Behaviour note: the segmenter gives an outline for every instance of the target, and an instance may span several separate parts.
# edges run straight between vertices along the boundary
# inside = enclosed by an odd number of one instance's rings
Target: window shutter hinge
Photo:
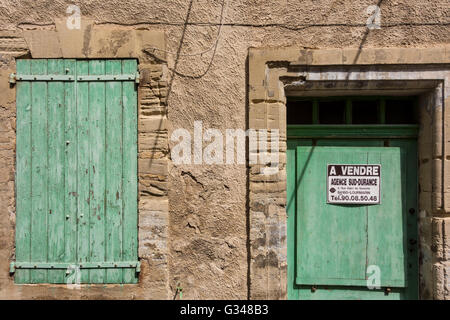
[[[140,263],[138,260],[136,267],[136,271],[135,269],[136,273],[140,273],[141,269],[140,271]]]
[[[16,263],[12,262],[10,264],[10,271],[9,269],[10,274],[14,274],[15,272],[15,264]]]
[[[139,84],[140,80],[140,75],[138,70],[136,73],[135,79],[135,83]]]
[[[16,75],[15,73],[11,73],[9,77],[9,83],[11,84],[15,84],[16,82]]]

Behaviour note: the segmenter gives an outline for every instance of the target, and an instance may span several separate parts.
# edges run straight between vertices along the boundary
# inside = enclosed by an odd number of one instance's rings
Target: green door
[[[17,140],[16,205],[17,209],[16,230],[16,260],[11,266],[11,272],[15,272],[15,282],[19,284],[34,283],[112,283],[137,283],[139,266],[137,252],[137,92],[135,83],[137,60],[19,59],[17,63]]]
[[[287,97],[287,180],[288,298],[294,299],[418,299],[417,196],[418,189],[417,168],[418,104],[415,96],[339,96],[335,97]],[[370,193],[376,200],[367,202],[349,201],[329,201],[328,192],[333,193],[342,187],[338,183],[336,188],[328,188],[328,165],[377,165],[381,168],[379,193]],[[344,187],[351,181],[339,178]]]
[[[385,140],[367,139],[326,139],[312,140],[293,139],[288,141],[288,266],[289,281],[288,295],[291,299],[417,299],[417,250],[415,243],[417,236],[415,219],[410,212],[415,212],[417,203],[416,145],[414,140],[404,139],[392,140],[387,144]],[[328,164],[355,165],[379,165],[381,169],[380,180],[380,202],[375,204],[327,203],[327,168]]]

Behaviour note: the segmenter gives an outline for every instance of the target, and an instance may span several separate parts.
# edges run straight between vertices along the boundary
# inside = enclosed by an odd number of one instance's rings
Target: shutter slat
[[[104,261],[105,257],[105,158],[105,82],[93,82],[89,84],[89,106],[90,126],[89,130],[90,136],[90,201],[90,261]],[[103,75],[105,72],[105,62],[100,60],[89,61],[89,75]],[[105,279],[105,270],[90,270],[90,283],[104,283]]]
[[[77,83],[77,129],[78,167],[77,175],[78,193],[78,218],[77,263],[83,263],[89,261],[90,243],[89,227],[90,215],[89,201],[90,201],[89,187],[90,179],[90,164],[89,123],[89,82]],[[77,75],[87,75],[89,71],[88,61],[77,61]],[[81,270],[81,283],[89,283],[89,270]]]
[[[64,128],[64,115],[66,107],[64,104],[64,82],[48,82],[48,163],[49,167],[48,176],[48,199],[49,203],[48,218],[48,261],[53,262],[63,262],[65,253],[64,242],[64,225],[65,221],[64,214],[64,191],[65,187],[64,183],[65,177],[64,171],[65,167]],[[64,60],[48,59],[48,72],[54,74],[64,74]],[[48,270],[48,283],[63,283],[65,275],[63,270]]]
[[[65,170],[64,174],[65,178],[64,198],[65,208],[65,253],[64,262],[76,262],[77,236],[77,200],[78,196],[77,183],[77,123],[76,119],[77,113],[76,90],[76,84],[73,82],[65,82],[65,122],[64,126],[65,152]],[[65,65],[66,73],[75,77],[76,71],[76,60],[65,60]],[[67,277],[74,278],[74,275],[70,274]]]
[[[116,81],[109,81],[105,83],[106,87],[106,143],[106,198],[106,238],[105,242],[106,248],[106,261],[121,261],[122,229],[122,92],[121,83]],[[106,63],[106,75],[116,75],[121,73],[121,60],[108,60]],[[122,281],[122,270],[116,270],[110,269],[106,271],[106,283],[116,283]]]
[[[48,253],[47,240],[48,193],[48,180],[48,150],[47,141],[48,137],[47,116],[48,112],[47,105],[47,83],[43,81],[32,82],[32,176],[31,180],[32,188],[32,204],[31,227],[31,262],[46,262]],[[47,60],[43,59],[32,60],[31,71],[34,74],[47,74]],[[31,283],[41,283],[47,281],[47,270],[31,270]]]
[[[123,122],[123,145],[124,147],[122,155],[123,159],[123,246],[123,259],[128,260],[133,259],[138,256],[138,250],[137,241],[138,237],[137,230],[137,189],[138,191],[137,181],[137,95],[134,82],[122,82],[123,94],[123,113],[124,117]],[[136,60],[124,60],[122,63],[122,72],[128,74],[136,72],[137,68]],[[134,270],[124,270],[124,283],[137,283],[138,279]]]
[[[31,112],[31,83],[23,81],[17,84],[17,119],[16,156],[17,162],[16,185],[16,191],[17,195],[16,204],[16,261],[31,261],[31,213],[32,209],[31,204]],[[21,284],[30,282],[30,270],[18,270],[15,275],[15,282]],[[17,73],[31,73],[31,60],[17,60]]]

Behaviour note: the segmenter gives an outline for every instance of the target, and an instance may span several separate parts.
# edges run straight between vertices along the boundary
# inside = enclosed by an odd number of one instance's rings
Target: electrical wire
[[[220,17],[220,22],[218,26],[218,29],[216,39],[212,45],[207,49],[203,51],[199,52],[183,54],[170,51],[154,47],[146,47],[143,49],[147,51],[151,49],[173,55],[177,55],[178,57],[183,56],[185,57],[202,55],[212,50],[216,47],[220,38],[222,28],[224,24],[223,22],[224,20],[224,13],[226,8],[228,4],[228,0],[223,0],[222,3],[222,7]]]

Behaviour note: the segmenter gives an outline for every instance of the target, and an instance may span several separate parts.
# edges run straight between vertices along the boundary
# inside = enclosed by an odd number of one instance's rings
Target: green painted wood
[[[418,299],[418,265],[417,244],[417,229],[416,214],[407,214],[407,228],[405,238],[411,239],[412,244],[408,244],[407,267],[407,288],[393,288],[390,294],[386,295],[383,288],[379,290],[370,290],[364,287],[344,286],[334,286],[326,285],[318,286],[315,292],[311,292],[311,285],[295,285],[296,258],[297,248],[297,211],[295,207],[295,201],[289,200],[297,198],[294,195],[296,184],[295,164],[297,160],[294,156],[297,146],[312,145],[313,139],[288,139],[287,160],[288,218],[288,299],[395,299]],[[314,144],[325,146],[380,146],[387,145],[401,148],[401,159],[402,167],[406,167],[406,208],[417,208],[417,142],[413,139],[394,139],[389,141],[372,139],[318,139]]]
[[[287,134],[288,138],[398,138],[417,138],[419,129],[418,125],[288,125],[287,130]]]
[[[123,193],[122,186],[122,135],[123,131],[122,124],[122,83],[115,81],[106,82],[106,139],[106,209],[105,213],[106,231],[106,261],[120,261],[122,256],[122,197]],[[120,60],[110,60],[106,62],[106,75],[120,74],[122,69],[122,64]],[[106,278],[106,282],[111,283],[122,282],[122,270],[107,270]]]
[[[289,238],[287,242],[288,272],[288,284],[290,284],[288,290],[288,299],[298,299],[299,290],[292,290],[291,285],[295,283],[295,276],[297,267],[296,258],[296,247],[297,239],[296,226],[297,188],[296,178],[297,174],[296,149],[297,146],[312,146],[312,140],[298,140],[287,140],[287,192],[288,196],[287,201],[287,233]]]
[[[400,148],[394,147],[385,147],[368,153],[368,163],[377,163],[381,164],[381,203],[378,205],[372,205],[366,206],[368,213],[368,229],[367,266],[374,265],[380,267],[381,277],[381,285],[384,287],[407,287],[406,270],[406,236],[406,223],[405,219],[406,213],[404,192],[406,180],[405,171],[405,165],[401,166],[401,152]]]
[[[349,287],[327,286],[322,286],[317,288],[315,292],[311,292],[311,286],[307,287],[299,287],[298,292],[299,300],[399,300],[403,299],[403,290],[400,288],[392,288],[390,293],[387,296],[383,290],[369,290],[365,288],[361,287]]]
[[[85,262],[77,266],[81,269],[113,269],[134,268],[139,267],[140,263],[134,260],[135,261],[125,261],[103,262]],[[17,262],[13,264],[15,269],[49,269],[49,271],[57,271],[51,269],[66,269],[73,265],[73,262]]]
[[[136,74],[120,74],[120,71],[117,73],[102,75],[98,75],[78,76],[76,80],[80,82],[85,81],[128,81],[130,80],[135,81],[136,79]],[[121,61],[119,60],[107,60],[106,63],[110,63],[114,64],[117,63],[121,63]]]
[[[16,80],[19,81],[44,81],[48,82],[53,81],[74,81],[74,77],[69,75],[63,75],[56,73],[50,73],[49,71],[49,74],[41,75],[33,75],[27,74],[29,75],[23,75],[19,74],[16,76]],[[55,59],[51,59],[55,61],[57,60]],[[63,60],[59,60],[57,61],[61,61]]]
[[[65,255],[65,241],[61,241],[65,236],[65,203],[64,199],[65,181],[66,176],[64,170],[66,166],[64,126],[65,126],[65,113],[66,107],[64,93],[64,83],[59,81],[48,82],[48,163],[49,167],[48,176],[48,199],[49,203],[48,214],[48,262],[60,262],[64,261]],[[48,74],[64,74],[64,61],[57,59],[50,59],[48,62]],[[64,271],[58,270],[48,270],[48,282],[53,283],[63,283],[65,275]]]
[[[66,82],[64,90],[65,100],[65,122],[64,126],[65,152],[65,189],[65,196],[64,200],[65,206],[65,215],[64,219],[65,225],[65,262],[76,262],[77,252],[77,213],[78,209],[77,204],[78,200],[77,171],[77,150],[77,114],[76,91],[76,84],[73,82]],[[76,76],[76,60],[65,59],[65,68],[66,74]]]
[[[298,192],[298,250],[296,283],[300,285],[366,285],[366,271],[368,266],[375,265],[381,269],[382,275],[381,281],[382,286],[395,287],[406,287],[403,222],[402,179],[400,149],[394,148],[316,147],[298,147],[297,155],[299,187]],[[353,164],[382,164],[382,198],[380,205],[338,205],[326,203],[326,166],[330,163]]]
[[[46,81],[19,81],[17,85],[17,218],[16,247],[17,265],[15,283],[65,283],[69,278],[63,267],[81,264],[81,283],[138,283],[137,242],[137,93],[134,78],[129,81],[76,81],[76,75],[106,75],[111,78],[137,73],[136,60],[100,60],[46,59],[32,60],[18,60],[17,72],[26,75],[50,75],[56,78]],[[57,76],[72,76],[75,81],[64,81]],[[32,270],[21,267],[33,266]]]
[[[90,260],[90,204],[90,157],[89,122],[89,82],[77,83],[77,165],[78,163],[77,173],[78,199],[77,197],[78,214],[77,245],[77,262],[81,264]],[[76,73],[79,75],[85,75],[89,74],[89,63],[85,60],[77,61],[77,68]],[[81,270],[81,274],[80,278],[82,283],[89,283],[89,270]]]
[[[90,150],[90,182],[89,186],[90,198],[90,261],[104,261],[105,257],[105,249],[106,245],[105,240],[105,173],[105,107],[105,82],[91,82],[89,85],[89,140],[91,145]],[[101,75],[105,74],[105,61],[101,60],[89,60],[89,75]],[[90,283],[104,283],[105,279],[105,270],[90,270]]]
[[[134,82],[122,82],[123,100],[123,115],[125,115],[123,125],[123,151],[122,155],[123,167],[123,225],[123,240],[122,255],[123,259],[128,260],[132,259],[137,256],[138,244],[137,223],[137,192],[138,188],[137,181],[137,114],[137,95]],[[124,60],[122,63],[122,73],[134,73],[137,68],[136,60]],[[138,283],[137,273],[133,269],[123,271],[124,283]]]
[[[407,258],[406,263],[408,290],[404,291],[404,299],[417,299],[419,295],[419,285],[418,276],[419,272],[418,231],[418,226],[417,222],[418,216],[418,182],[417,174],[418,170],[417,165],[418,153],[417,148],[417,144],[415,140],[401,139],[397,139],[389,141],[389,145],[393,147],[399,147],[402,151],[402,163],[404,163],[405,184],[404,189],[405,200],[404,217],[406,217],[406,248]]]
[[[47,98],[47,83],[44,81],[37,81],[31,83],[32,89],[32,152],[31,157],[32,161],[32,175],[31,179],[32,191],[31,240],[31,261],[38,262],[43,262],[47,261],[48,255],[48,232],[47,227],[48,205],[48,132],[47,117],[48,113]],[[36,59],[31,61],[31,72],[34,74],[47,74],[47,61],[43,59]],[[47,270],[31,270],[31,275],[30,283],[36,283],[47,282]]]
[[[331,284],[354,285],[355,280],[365,280],[366,244],[366,234],[367,222],[366,211],[363,206],[352,206],[332,205],[326,203],[326,164],[331,163],[358,164],[367,162],[367,151],[358,148],[308,147],[297,147],[297,179],[298,185],[297,202],[298,213],[297,220],[297,265],[296,284]]]
[[[292,238],[288,238],[287,245],[287,266],[288,270],[287,275],[288,287],[295,282],[295,273],[296,267],[295,252],[296,234],[295,221],[293,224],[292,220],[295,219],[296,201],[296,182],[295,177],[297,176],[296,171],[296,141],[288,140],[287,143],[287,149],[286,153],[287,161],[286,167],[287,177],[287,205],[286,209],[287,217],[287,234],[292,236]],[[288,299],[294,300],[298,299],[298,291],[288,288]]]
[[[32,208],[31,197],[32,193],[31,186],[31,126],[32,122],[31,111],[32,104],[31,97],[31,83],[26,81],[17,83],[16,124],[17,129],[16,142],[16,218],[16,261],[31,261],[31,216]],[[17,73],[31,74],[31,60],[17,60]],[[30,282],[30,270],[18,270],[15,275],[15,282],[21,284]]]

